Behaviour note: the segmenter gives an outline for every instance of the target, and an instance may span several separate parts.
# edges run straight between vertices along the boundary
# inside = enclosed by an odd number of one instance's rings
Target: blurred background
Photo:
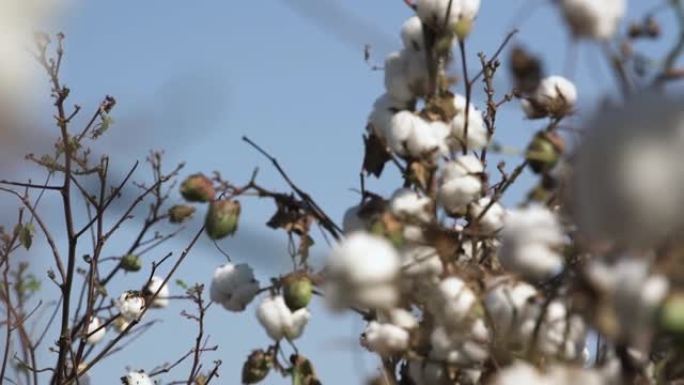
[[[400,48],[399,28],[412,11],[400,0],[264,0],[237,2],[210,0],[191,3],[176,0],[120,1],[3,0],[0,9],[0,179],[43,181],[45,175],[23,159],[26,153],[48,153],[57,134],[47,78],[29,55],[32,31],[64,32],[66,50],[62,80],[71,90],[70,103],[84,107],[74,125],[81,128],[105,95],[116,97],[112,126],[93,151],[110,155],[114,182],[121,179],[137,159],[143,161],[151,150],[164,150],[167,168],[186,161],[182,176],[216,170],[236,184],[247,182],[255,166],[260,168],[259,183],[287,193],[288,187],[266,160],[239,139],[245,134],[275,155],[294,180],[340,224],[345,209],[359,202],[358,181],[363,152],[361,136],[374,99],[383,93],[383,71],[374,71],[364,60],[364,46],[370,46],[370,64],[382,65],[385,55]],[[572,42],[552,2],[544,0],[484,0],[476,25],[467,43],[469,68],[479,67],[478,51],[491,55],[514,27],[520,30],[512,45],[521,44],[544,58],[546,73],[566,75],[578,84],[581,108],[568,125],[579,125],[601,99],[619,91],[600,46]],[[356,317],[330,314],[319,301],[312,306],[313,317],[303,337],[296,342],[301,353],[313,359],[323,384],[357,383],[377,372],[378,361],[359,347],[358,340],[364,324]],[[117,383],[127,368],[148,370],[178,358],[189,350],[195,335],[195,324],[179,316],[181,309],[191,309],[190,303],[180,302],[146,316],[162,320],[126,351],[116,354],[92,371],[93,384]],[[264,227],[275,207],[271,201],[244,200],[242,220],[236,236],[220,243],[236,262],[249,262],[263,283],[290,268],[285,235]],[[242,362],[251,350],[271,343],[257,322],[253,306],[238,315],[214,306],[208,315],[208,333],[221,350],[205,355],[205,362],[222,359],[220,383],[238,383]],[[500,109],[496,141],[522,150],[542,123],[527,121],[515,100]],[[209,283],[215,267],[226,260],[204,236],[176,275],[187,283]],[[184,235],[147,256],[142,272],[120,277],[109,289],[112,294],[139,287],[146,280],[151,262],[173,249],[178,253],[201,224],[200,214]],[[37,239],[35,246],[21,257],[29,260],[44,289],[53,289],[44,272],[50,259],[43,242]],[[399,185],[400,175],[390,167],[381,180],[369,179],[366,188],[387,196]],[[112,242],[104,255],[121,255],[141,224],[132,221]],[[646,52],[661,52],[676,39],[668,13],[659,18],[666,32],[664,38],[641,48]],[[54,229],[63,227],[57,196],[46,195],[41,207]],[[9,195],[0,195],[0,212],[5,226],[13,223],[18,201]],[[653,0],[631,0],[628,22],[666,2]],[[507,196],[504,202],[513,206],[531,186],[532,178],[526,174]],[[505,52],[495,86],[500,96],[510,91]],[[321,265],[328,251],[327,244],[317,237],[311,262]],[[161,376],[164,383],[186,376],[182,365],[177,373]],[[134,180],[149,180],[151,173],[144,167],[139,167]],[[473,101],[482,109],[484,96],[478,83]],[[38,360],[53,362],[45,343]],[[521,161],[515,157],[502,157],[510,170]],[[271,374],[265,384],[281,383],[285,380]],[[179,293],[183,290],[171,284],[172,292]],[[49,301],[50,290],[41,293]]]

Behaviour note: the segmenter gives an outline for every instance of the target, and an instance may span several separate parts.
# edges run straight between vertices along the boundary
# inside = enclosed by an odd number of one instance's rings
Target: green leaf
[[[182,280],[180,279],[176,279],[175,283],[180,287],[185,290],[188,290],[189,286]]]

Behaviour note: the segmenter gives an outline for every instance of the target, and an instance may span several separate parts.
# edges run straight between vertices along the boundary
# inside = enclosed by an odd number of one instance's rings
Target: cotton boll
[[[411,312],[401,308],[394,308],[380,315],[386,322],[406,330],[415,330],[418,326],[418,322]]]
[[[338,308],[351,305],[373,308],[392,308],[398,299],[396,283],[400,270],[401,261],[397,252],[386,239],[363,232],[357,232],[351,234],[344,240],[334,247],[328,260],[326,280],[326,297],[332,306]]]
[[[401,31],[401,36],[405,49],[409,50],[422,51],[424,46],[423,24],[418,16],[413,16],[408,19],[403,25]]]
[[[131,291],[126,291],[116,300],[116,304],[121,315],[121,316],[130,321],[137,319],[141,316],[143,311],[145,307],[145,300],[139,292]]]
[[[291,340],[298,338],[303,332],[304,328],[310,318],[310,314],[306,308],[303,308],[293,312],[288,308],[282,296],[277,296],[273,297],[266,297],[259,306],[256,313],[258,320],[268,334],[273,340],[278,341],[284,338]]]
[[[385,139],[387,134],[390,130],[392,118],[397,110],[402,109],[398,107],[401,103],[395,102],[389,94],[383,94],[375,100],[372,110],[368,118],[368,124],[371,132],[381,139]]]
[[[122,383],[125,385],[153,385],[156,383],[147,374],[142,371],[131,371],[126,376],[121,378]]]
[[[416,245],[408,247],[403,251],[402,256],[403,257],[402,274],[404,276],[413,278],[429,276],[436,277],[440,276],[443,272],[443,265],[436,249],[429,246]]]
[[[626,8],[625,0],[604,0],[600,1],[590,0],[560,0],[560,6],[567,23],[575,36],[590,38],[598,40],[606,40],[610,38],[614,35],[618,28],[620,21],[625,14]]]
[[[435,121],[424,126],[416,127],[407,140],[406,145],[409,154],[416,158],[421,158],[434,159],[438,156],[443,156],[447,155],[449,151],[447,139],[449,135],[450,131],[449,127],[443,122]]]
[[[449,180],[439,185],[438,192],[438,201],[450,215],[460,215],[464,214],[469,204],[479,198],[482,192],[482,182],[479,176],[468,175],[463,177]]]
[[[252,301],[259,291],[259,283],[254,277],[252,269],[246,264],[233,265],[231,262],[218,267],[213,274],[212,281],[210,287],[210,297],[212,301],[219,303],[227,310],[237,312],[243,311],[246,307]]]
[[[430,336],[430,341],[432,349],[430,357],[453,364],[468,366],[478,363],[484,362],[489,356],[488,348],[489,338],[489,333],[484,323],[481,319],[477,319],[468,329],[462,329],[450,330],[441,326],[436,327],[432,332]]]
[[[522,318],[526,312],[526,307],[530,305],[538,294],[537,290],[532,286],[524,282],[517,282],[504,278],[495,280],[492,285],[488,290],[484,301],[485,307],[493,322],[495,327],[495,332],[498,337],[508,339],[514,336],[513,330],[517,328],[522,321]]]
[[[647,248],[655,246],[664,240],[680,235],[684,226],[684,218],[676,208],[684,206],[684,168],[680,167],[684,159],[684,113],[681,107],[681,100],[672,100],[650,95],[629,100],[623,107],[603,109],[587,126],[587,134],[577,152],[574,172],[568,197],[572,202],[574,216],[583,236],[593,241],[612,241],[628,247]]]
[[[359,217],[359,213],[361,209],[361,205],[355,205],[346,210],[344,215],[343,222],[343,231],[346,233],[351,233],[351,232],[364,230],[366,227],[366,223],[363,219]]]
[[[531,97],[534,103],[528,103],[528,107],[523,106],[527,113],[528,117],[533,118],[540,113],[533,111],[536,108],[541,108],[545,114],[554,117],[563,117],[572,111],[576,105],[578,94],[575,85],[567,79],[561,76],[550,76],[541,80],[537,88]]]
[[[443,325],[450,327],[459,327],[468,321],[478,300],[476,295],[467,285],[464,281],[456,277],[448,277],[440,282],[433,295],[433,299],[429,304],[429,309],[436,319]]]
[[[394,354],[405,351],[409,347],[410,336],[408,331],[400,327],[387,323],[382,324],[375,321],[371,321],[366,328],[364,332],[364,343],[369,349],[381,355],[385,356]]]
[[[480,160],[475,156],[470,154],[468,155],[463,155],[459,156],[454,160],[448,162],[443,166],[441,179],[443,183],[455,179],[469,175],[474,175],[484,173],[484,166]]]
[[[169,301],[170,292],[167,284],[163,284],[164,279],[157,276],[153,276],[150,280],[144,291],[145,295],[150,297],[159,291],[156,298],[154,300],[151,305],[151,307],[158,308],[163,308],[168,306]]]
[[[499,258],[503,267],[513,272],[518,273],[527,278],[539,280],[548,278],[559,273],[563,266],[563,258],[557,250],[562,246],[564,239],[562,230],[554,214],[545,207],[537,205],[533,205],[523,209],[510,211],[506,217],[501,234],[502,244]]]
[[[491,235],[503,228],[506,212],[504,208],[497,202],[491,203],[491,197],[484,197],[470,205],[470,212],[473,219],[479,218],[478,222],[479,230],[485,234]]]
[[[100,319],[94,316],[88,324],[86,331],[87,338],[86,341],[89,344],[95,344],[101,341],[104,337],[106,333],[106,328],[102,326]]]
[[[451,123],[452,130],[451,137],[453,149],[458,150],[462,149],[464,145],[470,150],[478,150],[483,148],[489,143],[489,135],[481,112],[470,103],[468,109],[467,138],[465,133],[466,127],[466,98],[461,95],[454,95],[454,106],[457,112]]]
[[[449,0],[418,0],[416,4],[416,11],[419,18],[425,23],[437,29],[441,29],[444,25],[446,20],[447,28],[454,29],[459,22],[466,22],[471,23],[475,18],[479,10],[480,4],[480,0],[453,0],[449,10]]]
[[[391,150],[401,156],[407,155],[406,143],[416,130],[427,130],[428,123],[418,116],[409,111],[400,111],[391,118],[389,130],[386,134],[386,139]]]
[[[432,208],[432,202],[430,198],[408,188],[403,188],[394,192],[389,203],[391,213],[401,220],[412,222],[425,223],[430,223],[433,217]]]

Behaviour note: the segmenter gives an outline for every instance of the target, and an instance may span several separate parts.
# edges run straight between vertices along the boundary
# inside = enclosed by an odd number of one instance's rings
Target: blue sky
[[[112,115],[116,123],[97,149],[111,153],[114,167],[122,172],[137,159],[143,160],[149,149],[165,149],[168,164],[186,161],[185,173],[217,170],[237,184],[247,180],[254,167],[260,167],[259,182],[286,192],[286,186],[266,161],[239,139],[245,134],[277,156],[292,178],[308,191],[337,220],[359,198],[355,191],[363,150],[361,136],[373,100],[383,92],[381,71],[371,71],[363,59],[363,44],[373,46],[373,60],[380,64],[387,53],[400,48],[399,27],[411,13],[401,0],[276,0],[184,2],[175,0],[74,1],[53,27],[66,33],[67,56],[64,65],[64,81],[72,88],[71,101],[84,106],[96,106],[104,94],[116,96],[118,103]],[[477,52],[492,53],[515,24],[521,29],[517,41],[544,55],[547,73],[570,75],[577,83],[581,98],[580,115],[588,113],[599,96],[615,92],[616,87],[598,47],[582,43],[574,51],[560,18],[547,0],[485,0],[467,49],[471,69],[478,65]],[[312,357],[324,384],[354,384],[374,372],[376,361],[358,347],[358,337],[364,325],[353,317],[330,315],[321,304],[314,304],[312,321],[297,344],[302,354]],[[134,344],[128,353],[119,353],[93,371],[94,383],[115,383],[128,366],[150,370],[154,366],[177,359],[189,349],[194,337],[194,325],[177,315],[187,304],[173,304],[170,308],[150,315],[165,321]],[[242,226],[236,237],[221,243],[238,262],[250,262],[263,280],[288,268],[284,236],[263,226],[274,208],[271,202],[244,201]],[[209,314],[208,329],[212,342],[221,346],[220,353],[206,355],[207,366],[213,358],[223,360],[221,383],[238,383],[241,364],[251,348],[264,347],[270,342],[255,320],[253,306],[239,316],[215,307]],[[521,148],[542,124],[524,121],[515,101],[500,110],[497,141]],[[214,268],[223,259],[204,238],[178,274],[186,281],[208,283]],[[398,185],[399,175],[391,170],[380,181],[370,180],[368,188],[387,195]],[[147,277],[145,272],[116,281],[110,291],[117,292],[139,284]],[[529,187],[532,179],[525,175],[521,186],[513,189],[505,201],[513,205]],[[630,15],[638,15],[659,1],[632,0]],[[112,255],[122,252],[115,244],[129,242],[134,225],[113,242]],[[509,89],[508,78],[503,66],[497,82],[501,95]],[[319,263],[327,248],[321,240],[314,250]],[[271,375],[265,383],[274,384],[287,381]],[[520,161],[514,158],[506,158],[509,170]],[[565,72],[570,61],[576,62],[572,75]],[[169,247],[177,250],[185,243],[183,239]],[[477,93],[475,99],[482,106],[482,92]],[[164,382],[178,378],[165,375]]]

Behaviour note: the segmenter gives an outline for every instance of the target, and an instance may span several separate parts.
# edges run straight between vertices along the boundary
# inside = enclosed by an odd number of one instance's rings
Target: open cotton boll
[[[497,202],[491,203],[491,197],[484,197],[470,205],[470,212],[473,219],[480,218],[478,222],[479,230],[485,234],[492,234],[503,228],[506,212],[502,205]]]
[[[395,153],[401,156],[407,155],[407,142],[416,130],[427,130],[428,123],[420,117],[409,111],[400,111],[393,115],[390,121],[389,131],[385,135],[389,148]]]
[[[306,308],[302,308],[294,312],[290,310],[282,296],[277,296],[273,297],[266,297],[259,306],[256,313],[258,320],[268,334],[273,340],[278,341],[284,338],[291,340],[298,338],[303,332],[304,328],[310,318],[310,314]]]
[[[430,198],[408,188],[403,188],[394,192],[390,200],[390,212],[399,219],[413,222],[428,223],[432,220],[433,216],[432,209],[432,202]]]
[[[371,131],[373,133],[378,137],[384,139],[390,130],[391,122],[396,110],[401,109],[397,107],[398,103],[392,99],[392,97],[388,94],[383,94],[375,100],[372,110],[368,118],[368,124]]]
[[[480,176],[467,175],[462,177],[451,179],[439,185],[438,190],[438,201],[449,214],[458,215],[465,214],[468,204],[479,198],[482,192],[482,182]]]
[[[561,76],[549,76],[542,80],[531,97],[531,101],[522,104],[528,118],[536,118],[545,116],[562,117],[570,113],[574,109],[577,102],[578,95],[576,87],[571,81]]]
[[[372,320],[367,326],[363,335],[363,343],[372,351],[384,356],[395,354],[407,350],[409,346],[410,339],[410,335],[408,331],[398,326],[388,323],[380,323]]]
[[[498,338],[509,339],[514,336],[513,330],[519,326],[523,317],[526,313],[526,308],[532,304],[533,300],[538,294],[537,290],[533,286],[523,282],[517,282],[504,277],[495,280],[487,291],[484,303],[485,307],[493,322],[496,334]]]
[[[438,277],[443,273],[444,268],[436,249],[429,246],[417,245],[404,248],[402,255],[403,259],[402,271],[402,275],[406,277],[423,277],[427,276]]]
[[[575,36],[600,40],[606,40],[611,38],[616,32],[620,22],[626,11],[626,0],[561,0],[559,3],[566,21]]]
[[[163,284],[164,280],[162,277],[157,276],[153,276],[150,280],[145,289],[144,292],[145,295],[150,297],[159,291],[156,298],[152,302],[151,307],[160,308],[168,307],[169,301],[170,292],[167,284]]]
[[[526,208],[512,211],[507,214],[501,234],[502,244],[499,259],[504,268],[513,272],[520,274],[524,277],[538,280],[546,279],[560,272],[563,266],[563,260],[558,250],[564,242],[564,236],[555,214],[543,206],[537,205],[532,205]]]
[[[259,291],[259,283],[254,277],[252,269],[246,264],[233,265],[232,263],[227,263],[218,267],[215,271],[213,275],[210,287],[210,297],[212,301],[219,303],[227,310],[237,312],[243,311],[246,307],[252,301]]]
[[[429,305],[429,309],[438,321],[442,324],[451,327],[458,327],[468,320],[477,302],[477,297],[462,279],[455,277],[448,277],[440,282]]]
[[[430,336],[430,340],[432,349],[431,354],[431,358],[442,360],[452,364],[465,365],[467,366],[483,362],[489,357],[489,333],[482,319],[476,319],[468,329],[462,329],[450,330],[442,326],[435,327]]]
[[[351,232],[364,230],[366,227],[366,223],[363,219],[359,217],[359,212],[361,208],[361,205],[355,205],[346,210],[343,219],[343,231],[346,233],[351,233]]]
[[[470,103],[468,111],[467,137],[465,132],[466,128],[466,98],[461,95],[454,95],[454,105],[456,110],[456,114],[451,123],[452,130],[451,135],[452,147],[455,149],[462,149],[464,145],[470,150],[478,150],[483,148],[489,143],[489,135],[481,112]]]
[[[341,308],[352,305],[368,308],[392,308],[398,299],[396,281],[400,273],[401,260],[396,250],[386,239],[363,232],[356,232],[349,235],[334,247],[328,259],[325,284],[326,298],[331,306],[335,308]]]
[[[130,371],[126,376],[121,378],[122,383],[125,385],[153,385],[156,383],[143,371]]]
[[[603,108],[587,125],[583,139],[575,157],[575,166],[571,183],[572,189],[568,195],[572,200],[573,214],[583,236],[593,241],[612,241],[628,247],[647,248],[655,246],[667,239],[679,236],[684,228],[684,218],[678,208],[684,206],[684,168],[680,166],[684,161],[684,112],[681,99],[669,99],[654,95],[647,95],[628,100],[624,106],[615,108]]]
[[[94,316],[88,324],[86,331],[87,338],[86,341],[89,344],[95,344],[101,341],[104,337],[106,333],[106,328],[102,326],[100,319]]]
[[[429,123],[426,126],[418,128],[417,126],[407,140],[406,145],[409,154],[416,158],[436,159],[439,155],[444,156],[448,154],[449,150],[447,139],[450,133],[450,128],[443,122],[436,121]]]
[[[413,50],[418,51],[423,51],[424,45],[423,24],[418,16],[411,16],[403,25],[401,31],[401,36],[405,49]]]
[[[448,162],[443,166],[441,180],[444,182],[468,175],[480,174],[484,172],[484,166],[480,160],[475,156],[471,154],[459,156],[454,160]]]
[[[127,291],[120,295],[120,297],[115,301],[118,309],[121,314],[121,316],[130,321],[137,319],[140,317],[145,307],[145,301],[141,293],[133,291]]]
[[[442,28],[446,22],[449,29],[454,29],[460,21],[472,22],[475,18],[479,10],[480,4],[480,0],[455,0],[451,1],[451,8],[449,9],[450,0],[417,0],[416,5],[416,11],[419,18],[426,24],[438,29]]]

